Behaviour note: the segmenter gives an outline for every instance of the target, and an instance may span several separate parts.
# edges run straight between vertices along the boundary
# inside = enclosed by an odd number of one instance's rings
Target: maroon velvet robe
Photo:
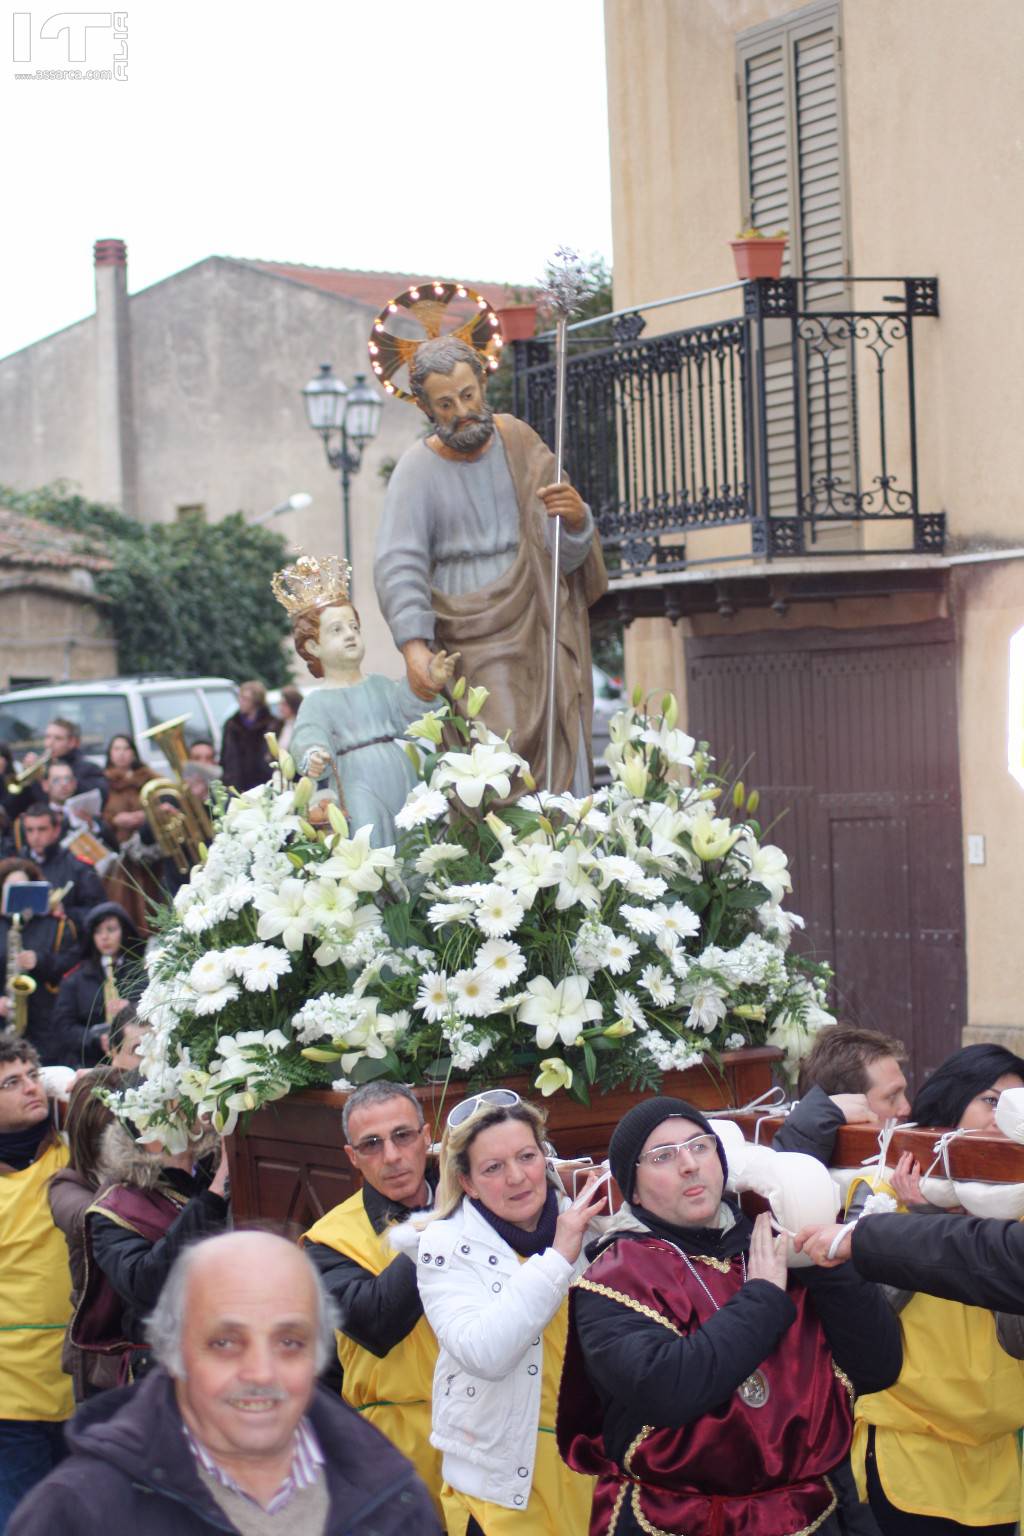
[[[811,1298],[802,1285],[790,1283],[788,1293],[797,1310],[796,1320],[760,1367],[770,1390],[763,1407],[749,1407],[736,1392],[718,1409],[681,1428],[642,1427],[618,1465],[604,1448],[602,1402],[589,1380],[573,1318],[577,1288],[594,1290],[621,1305],[623,1330],[636,1312],[655,1317],[680,1337],[699,1329],[716,1310],[671,1244],[652,1236],[650,1240],[623,1240],[609,1246],[575,1284],[571,1298],[569,1338],[561,1386],[557,1430],[560,1453],[573,1470],[597,1477],[590,1536],[613,1536],[627,1506],[638,1527],[665,1536],[804,1536],[824,1521],[836,1505],[826,1474],[848,1454],[852,1428],[851,1387],[834,1363]],[[740,1257],[711,1261],[694,1254],[691,1261],[721,1308],[744,1283]]]
[[[124,1303],[93,1257],[87,1218],[84,1227],[85,1274],[81,1296],[70,1325],[71,1344],[86,1352],[129,1357],[132,1351],[141,1348],[125,1336],[122,1318]],[[108,1188],[88,1207],[154,1243],[162,1237],[181,1213],[184,1200],[163,1189],[145,1189],[123,1184]]]

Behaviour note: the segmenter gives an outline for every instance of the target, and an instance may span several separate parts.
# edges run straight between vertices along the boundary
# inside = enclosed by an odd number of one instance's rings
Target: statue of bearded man
[[[545,717],[551,620],[551,564],[555,516],[561,518],[556,717],[552,789],[587,795],[592,781],[590,742],[593,697],[588,608],[607,590],[607,578],[591,512],[569,482],[554,483],[554,455],[529,425],[510,415],[494,415],[486,405],[484,365],[472,347],[457,338],[438,338],[420,344],[410,368],[410,388],[435,430],[404,453],[391,478],[377,539],[374,579],[380,608],[405,659],[409,685],[423,698],[434,695],[428,668],[434,649],[462,652],[462,669],[471,683],[490,690],[483,718],[494,733],[510,733],[511,747],[527,760],[540,784],[546,777]]]

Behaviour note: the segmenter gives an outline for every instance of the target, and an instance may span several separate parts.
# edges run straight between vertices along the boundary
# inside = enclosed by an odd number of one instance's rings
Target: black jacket
[[[75,962],[78,952],[78,938],[75,926],[69,919],[41,915],[30,918],[21,928],[21,947],[38,955],[34,969],[24,973],[36,982],[36,990],[28,999],[27,1015],[28,1019],[27,1037],[38,1051],[44,1065],[61,1064],[58,1033],[53,1022],[58,987],[64,975]],[[6,975],[8,938],[11,926],[10,918],[0,916],[0,974]]]
[[[84,932],[88,915],[91,910],[105,901],[106,897],[102,882],[91,866],[55,843],[40,856],[23,849],[22,856],[30,858],[37,864],[46,880],[57,889],[71,883],[72,889],[63,900],[64,910],[75,924],[80,933]]]
[[[798,1152],[811,1156],[828,1165],[832,1162],[836,1135],[845,1122],[843,1112],[819,1086],[814,1086],[804,1096],[787,1117],[774,1138],[773,1146],[776,1151]]]
[[[918,1215],[882,1214],[861,1219],[853,1231],[853,1262],[859,1272],[869,1279],[971,1305],[1024,1315],[1024,1226],[1020,1222],[955,1215],[939,1215],[922,1222]]]
[[[267,781],[270,777],[271,761],[264,736],[268,732],[278,732],[281,728],[281,721],[264,708],[251,725],[247,725],[238,711],[224,723],[221,750],[222,777],[225,785],[243,792]]]
[[[777,1347],[798,1314],[789,1295],[768,1281],[751,1280],[700,1328],[683,1339],[670,1334],[658,1320],[624,1310],[620,1303],[581,1287],[574,1295],[574,1320],[591,1380],[605,1404],[605,1441],[610,1455],[619,1460],[646,1423],[675,1428],[694,1421],[726,1402],[737,1386]],[[850,1263],[831,1270],[801,1269],[791,1276],[809,1291],[837,1366],[846,1373],[857,1393],[881,1391],[895,1382],[903,1365],[900,1326],[879,1288],[864,1283]]]
[[[19,1505],[7,1528],[7,1536],[51,1536],[58,1531],[80,1536],[197,1536],[236,1530],[202,1483],[183,1431],[171,1379],[160,1369],[133,1387],[105,1392],[81,1407],[69,1426],[67,1438],[71,1454]],[[440,1536],[440,1527],[427,1492],[404,1457],[376,1430],[339,1399],[319,1389],[307,1412],[323,1453],[330,1506],[325,1536]]]
[[[140,936],[127,912],[117,903],[103,901],[88,913],[81,943],[81,958],[64,976],[60,983],[51,1024],[51,1048],[59,1053],[56,1058],[60,1063],[76,1067],[97,1065],[102,1058],[102,1048],[96,1035],[105,1024],[104,997],[105,972],[92,940],[96,927],[105,917],[116,917],[122,925],[122,949],[114,959],[113,974],[118,994],[124,1001],[136,1001],[144,988],[145,978],[138,949]]]
[[[124,1337],[139,1345],[145,1342],[144,1321],[156,1304],[173,1263],[183,1249],[199,1239],[225,1231],[229,1215],[229,1202],[208,1189],[209,1175],[201,1172],[194,1176],[173,1168],[163,1170],[161,1182],[187,1201],[163,1237],[154,1243],[99,1212],[91,1212],[86,1218],[89,1253],[124,1302],[122,1325]]]
[[[413,1330],[423,1313],[416,1277],[416,1265],[405,1255],[399,1255],[377,1276],[325,1244],[306,1243],[305,1250],[316,1266],[327,1289],[338,1305],[341,1330],[359,1346],[382,1359]],[[382,1233],[389,1224],[406,1219],[410,1213],[409,1208],[389,1200],[370,1185],[364,1184],[362,1192],[366,1213],[375,1232]]]

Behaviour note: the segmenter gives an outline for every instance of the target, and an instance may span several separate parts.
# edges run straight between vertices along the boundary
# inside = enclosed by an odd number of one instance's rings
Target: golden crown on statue
[[[329,555],[319,559],[314,556],[303,555],[293,564],[275,573],[271,583],[273,594],[290,615],[294,616],[314,608],[322,608],[349,601],[351,566],[347,560],[337,555]]]

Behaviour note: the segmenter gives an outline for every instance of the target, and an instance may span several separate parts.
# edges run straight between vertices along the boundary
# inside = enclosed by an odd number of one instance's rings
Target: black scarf
[[[667,1222],[655,1216],[635,1201],[629,1205],[633,1215],[654,1235],[665,1239],[686,1252],[726,1260],[748,1251],[752,1228],[751,1221],[731,1198],[723,1197],[724,1202],[733,1212],[736,1221],[729,1229],[681,1226]],[[616,1235],[627,1236],[631,1234],[622,1233]]]
[[[501,1218],[487,1208],[478,1199],[471,1199],[470,1204],[512,1249],[519,1256],[525,1258],[541,1253],[553,1245],[559,1212],[557,1194],[553,1185],[548,1185],[546,1200],[535,1231],[528,1231]]]
[[[42,1143],[49,1133],[51,1128],[48,1114],[38,1122],[22,1130],[0,1134],[0,1162],[17,1171],[25,1169],[34,1162]]]

